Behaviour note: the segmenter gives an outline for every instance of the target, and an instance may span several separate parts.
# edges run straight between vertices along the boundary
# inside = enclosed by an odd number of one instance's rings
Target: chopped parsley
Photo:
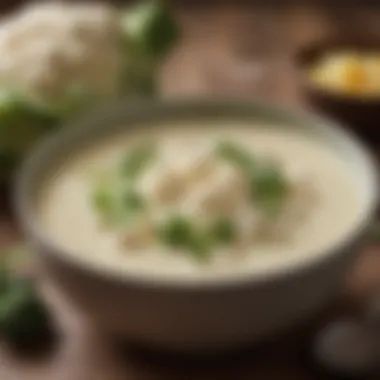
[[[249,172],[254,169],[255,163],[255,159],[252,154],[251,154],[232,142],[228,141],[221,141],[217,146],[216,151],[217,155],[232,164],[238,168],[247,172]]]
[[[218,144],[216,152],[219,157],[221,157],[239,169],[242,170],[249,182],[252,204],[257,207],[266,215],[272,217],[277,216],[282,209],[288,193],[288,184],[284,173],[280,166],[270,162],[266,162],[261,158],[255,157],[249,152],[232,142],[225,141]]]
[[[279,166],[270,163],[261,165],[251,174],[250,183],[253,203],[269,216],[277,216],[284,206],[288,192],[288,184],[284,174]]]
[[[144,198],[137,192],[128,186],[124,186],[121,184],[109,182],[111,183],[98,185],[94,190],[92,197],[92,201],[93,205],[99,214],[102,220],[107,224],[120,226],[126,223],[129,224],[139,213],[145,209],[146,203]]]
[[[139,145],[127,152],[121,163],[121,172],[123,177],[130,180],[135,180],[147,167],[153,160],[156,154],[156,149],[155,144],[151,141],[144,141]]]
[[[236,237],[237,232],[234,224],[231,220],[225,219],[219,219],[212,223],[211,230],[211,234],[213,238],[213,240],[217,243],[227,244],[232,242]]]

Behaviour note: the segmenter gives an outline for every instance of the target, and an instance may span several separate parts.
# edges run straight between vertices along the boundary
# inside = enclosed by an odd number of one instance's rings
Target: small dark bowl
[[[327,40],[316,42],[304,47],[300,48],[296,54],[296,63],[299,73],[301,94],[308,103],[318,110],[343,123],[352,129],[362,140],[372,145],[380,145],[380,97],[370,97],[352,96],[330,91],[319,87],[311,82],[306,71],[309,68],[325,55],[336,52],[343,51],[370,52],[380,52],[380,39],[361,38],[339,39]]]

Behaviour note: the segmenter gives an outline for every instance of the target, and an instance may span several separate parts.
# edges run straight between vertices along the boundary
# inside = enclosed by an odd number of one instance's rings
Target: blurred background
[[[248,1],[231,0],[197,1],[175,0],[168,2],[181,31],[181,39],[164,59],[158,70],[160,96],[169,97],[206,95],[239,97],[272,101],[296,108],[309,106],[300,85],[300,74],[296,58],[299,51],[310,43],[326,38],[363,39],[377,40],[380,36],[380,1],[359,0],[254,0]],[[5,348],[0,351],[0,380],[59,379],[65,380],[170,379],[253,379],[328,379],[323,375],[313,373],[304,357],[313,335],[324,322],[334,316],[357,310],[357,305],[363,303],[380,285],[380,261],[379,248],[375,245],[363,254],[334,308],[310,323],[286,336],[282,336],[257,351],[245,352],[222,361],[192,363],[158,358],[138,353],[129,354],[123,360],[123,368],[118,372],[117,365],[104,349],[104,342],[92,332],[74,333],[73,343],[63,357],[46,362],[33,361],[27,362],[13,358]],[[0,221],[0,243],[5,246],[19,238],[17,227],[8,215],[2,214]],[[20,6],[24,1],[0,0],[0,11],[5,15]],[[131,2],[117,0],[118,5],[123,6]],[[380,151],[376,147],[373,152],[380,155]],[[379,379],[379,374],[374,374],[372,379]],[[71,374],[65,372],[68,368],[72,370]]]
[[[346,37],[352,35],[362,35],[379,36],[380,11],[377,0],[331,0],[251,0],[215,0],[195,1],[177,0],[168,2],[175,13],[183,33],[183,39],[170,58],[163,73],[164,89],[167,94],[176,93],[191,94],[204,91],[215,92],[227,91],[241,95],[251,95],[255,94],[273,96],[283,101],[290,102],[294,101],[296,93],[293,69],[291,60],[296,48],[310,41],[326,36],[342,35]],[[0,10],[4,13],[16,8],[27,1],[15,0],[3,0],[0,5]],[[107,1],[120,5],[134,3],[131,1]]]

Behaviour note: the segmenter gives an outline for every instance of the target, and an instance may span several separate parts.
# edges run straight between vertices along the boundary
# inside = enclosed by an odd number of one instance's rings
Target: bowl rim
[[[320,116],[312,111],[296,110],[269,102],[222,98],[214,99],[197,97],[177,100],[165,99],[152,101],[124,99],[91,113],[41,140],[22,165],[15,178],[15,182],[13,202],[15,212],[26,238],[37,250],[42,249],[42,253],[53,257],[59,261],[72,267],[101,278],[142,287],[165,289],[174,288],[195,290],[196,289],[208,290],[241,286],[251,283],[261,284],[266,283],[293,275],[299,275],[325,263],[332,259],[340,253],[345,254],[345,248],[351,246],[365,234],[375,216],[377,206],[379,199],[379,178],[374,159],[365,146],[349,131],[342,128],[342,124]],[[363,215],[346,235],[322,252],[295,260],[287,265],[271,266],[269,271],[243,274],[239,272],[227,277],[219,276],[209,278],[183,279],[179,276],[157,277],[148,273],[143,275],[101,266],[101,262],[86,259],[85,255],[73,255],[62,247],[50,240],[39,225],[37,214],[30,211],[31,201],[30,191],[33,181],[33,171],[38,169],[43,159],[53,153],[52,149],[66,139],[73,136],[76,132],[85,130],[85,122],[89,125],[103,116],[121,108],[126,116],[133,111],[145,116],[152,124],[157,120],[153,117],[155,111],[165,110],[169,113],[182,108],[190,110],[209,110],[214,108],[222,110],[226,107],[230,107],[237,112],[233,118],[242,118],[236,114],[239,110],[246,109],[252,120],[254,110],[272,113],[279,113],[280,117],[289,117],[294,120],[309,122],[309,127],[320,128],[348,144],[360,157],[369,173],[370,183],[370,198],[364,210]],[[199,119],[198,115],[193,115],[194,120]],[[129,120],[124,120],[127,125]]]

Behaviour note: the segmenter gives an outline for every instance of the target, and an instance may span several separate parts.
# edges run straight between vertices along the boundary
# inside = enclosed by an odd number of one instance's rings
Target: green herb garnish
[[[253,155],[243,149],[237,145],[231,142],[223,141],[218,144],[216,151],[217,155],[232,164],[238,167],[240,169],[249,172],[253,170],[255,166],[256,161],[253,156]]]
[[[105,224],[110,225],[117,225],[123,222],[124,218],[123,206],[121,201],[120,190],[116,184],[111,181],[107,183],[96,184],[94,190],[92,194],[92,202],[93,206],[99,214],[101,219]]]
[[[157,232],[158,237],[164,244],[174,248],[182,248],[198,259],[204,260],[208,258],[209,256],[211,246],[209,237],[206,232],[196,226],[188,219],[182,216],[172,216],[158,227]]]
[[[121,164],[121,171],[123,176],[130,180],[135,180],[151,162],[154,158],[156,153],[155,145],[153,142],[149,141],[145,142],[129,151],[126,155]]]
[[[227,219],[219,219],[212,224],[211,229],[211,234],[213,238],[213,240],[217,243],[221,243],[223,244],[232,242],[235,239],[236,235],[236,231],[235,226],[232,221],[231,221]]]
[[[130,222],[140,212],[145,208],[145,200],[140,194],[128,186],[124,186],[120,183],[111,183],[99,185],[94,191],[92,200],[94,206],[101,216],[102,219],[108,224],[119,225]]]
[[[158,228],[158,236],[163,243],[169,246],[174,247],[183,247],[188,246],[189,242],[192,238],[193,230],[193,226],[189,220],[181,216],[173,216],[168,219],[161,224]]]
[[[92,196],[92,203],[94,207],[100,214],[103,220],[108,224],[119,225],[127,222],[128,224],[145,206],[145,201],[140,193],[134,190],[134,181],[142,172],[155,156],[155,146],[149,141],[142,144],[129,151],[122,161],[120,170],[110,175],[103,176],[102,180],[95,184]]]
[[[254,205],[259,208],[267,215],[271,217],[277,216],[282,209],[285,201],[288,190],[288,184],[285,176],[280,167],[272,163],[266,163],[261,160],[256,158],[251,154],[233,143],[229,142],[221,142],[217,148],[217,154],[221,157],[237,167],[238,169],[242,170],[249,180],[251,191],[251,198]]]
[[[198,260],[203,262],[209,260],[212,246],[212,240],[211,240],[207,230],[197,229],[193,229],[191,237],[188,243],[188,247],[190,254]]]
[[[288,184],[284,174],[279,166],[272,164],[260,164],[257,168],[251,175],[250,181],[251,185],[252,201],[269,216],[277,216],[282,209],[286,200],[286,197],[288,193]]]
[[[102,185],[98,185],[95,189],[92,195],[92,200],[93,204],[97,211],[101,213],[103,216],[108,215],[108,216],[112,214],[113,213],[114,205],[114,195],[110,187],[111,186]]]
[[[129,213],[133,213],[141,211],[145,206],[145,201],[142,196],[135,191],[131,189],[126,189],[122,194],[122,202],[125,212]]]

